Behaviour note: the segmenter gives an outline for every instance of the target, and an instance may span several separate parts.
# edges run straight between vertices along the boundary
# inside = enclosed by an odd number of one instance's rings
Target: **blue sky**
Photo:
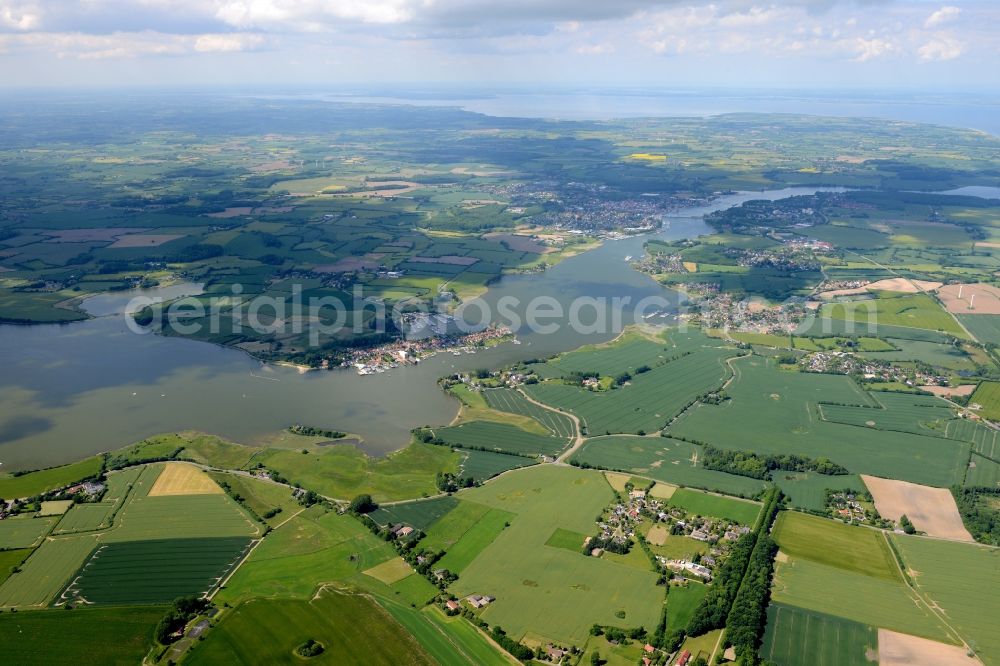
[[[745,1],[637,0],[0,0],[0,86],[237,85],[331,85],[396,82],[637,85],[803,87],[892,87],[1000,89],[1000,1],[836,0]]]

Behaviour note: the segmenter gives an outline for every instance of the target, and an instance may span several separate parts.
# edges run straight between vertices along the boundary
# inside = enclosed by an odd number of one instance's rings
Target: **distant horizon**
[[[920,89],[1000,89],[1000,4],[987,0],[714,0],[627,0],[616,3],[556,0],[365,0],[206,0],[202,1],[126,0],[39,2],[5,1],[0,12],[0,88],[144,86],[150,83],[186,86],[270,86],[357,85],[408,85],[411,80],[457,85],[505,85],[512,80],[547,87],[608,82],[602,85],[822,88],[897,87]]]

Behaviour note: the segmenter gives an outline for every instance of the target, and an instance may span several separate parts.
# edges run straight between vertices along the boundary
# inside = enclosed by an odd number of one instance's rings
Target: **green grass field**
[[[930,296],[926,294],[898,295],[881,295],[876,299],[824,305],[821,316],[864,324],[870,324],[909,327],[943,332],[963,339],[969,337],[952,315],[947,312]]]
[[[858,475],[840,475],[832,476],[813,473],[774,471],[771,478],[788,498],[791,506],[816,511],[823,511],[826,503],[826,490],[844,490],[849,489],[857,491],[865,489]]]
[[[729,373],[724,361],[735,354],[734,350],[708,347],[692,350],[688,354],[633,377],[629,385],[608,391],[598,392],[567,384],[548,382],[526,386],[525,391],[534,399],[572,413],[582,420],[590,434],[655,432],[700,394],[716,389],[725,381]]]
[[[77,608],[70,612],[61,610],[0,614],[0,642],[4,651],[3,657],[6,663],[28,666],[67,663],[86,665],[134,666],[142,661],[153,642],[153,628],[166,612],[163,608],[151,607],[98,609]]]
[[[719,405],[701,405],[687,412],[670,427],[671,434],[724,447],[766,454],[794,453],[815,458],[825,457],[855,473],[864,473],[940,487],[962,482],[968,460],[969,444],[930,436],[835,423],[820,418],[819,402],[854,405],[875,404],[850,378],[843,376],[784,371],[771,361],[756,356],[733,361],[739,376],[726,388],[731,400]],[[883,412],[871,409],[876,417]]]
[[[546,546],[562,548],[575,552],[581,552],[587,535],[561,528],[557,528],[545,542]]]
[[[901,579],[889,547],[880,531],[858,526],[850,526],[834,520],[791,511],[780,512],[773,529],[773,537],[783,552],[795,559],[800,558],[862,574],[896,582]]]
[[[47,535],[60,517],[45,517],[41,518],[25,516],[26,517],[12,517],[0,521],[0,549],[17,549],[34,547]]]
[[[290,480],[323,495],[348,500],[362,493],[371,494],[376,501],[389,501],[411,499],[425,495],[436,494],[435,475],[439,472],[457,472],[460,456],[446,447],[421,444],[414,444],[383,458],[371,458],[352,445],[336,445],[312,448],[307,456],[297,450],[268,449],[254,459],[279,472]]]
[[[647,365],[651,367],[676,355],[679,351],[674,346],[674,337],[683,350],[695,345],[690,339],[703,337],[698,330],[686,335],[673,330],[671,340],[663,335],[661,340],[654,340],[634,330],[628,330],[613,342],[586,346],[563,354],[543,364],[535,364],[532,369],[544,377],[553,377],[566,375],[573,372],[595,372],[607,376],[613,376],[624,371],[633,371],[640,366]]]
[[[25,559],[34,551],[30,548],[24,548],[26,549],[6,550],[0,551],[0,584],[7,580],[13,573],[14,568],[20,566]]]
[[[533,418],[544,426],[555,436],[565,438],[575,437],[575,428],[572,420],[567,416],[542,407],[526,399],[521,393],[513,389],[501,388],[482,391],[482,394],[489,406],[496,410],[527,416]]]
[[[772,602],[768,609],[768,622],[760,652],[764,659],[779,666],[870,666],[877,661],[878,634],[876,628],[844,618]]]
[[[470,477],[477,481],[482,482],[506,471],[536,464],[535,460],[521,456],[517,456],[486,451],[470,450],[462,450],[463,459],[460,465],[461,469],[461,475]]]
[[[511,513],[498,509],[491,509],[485,514],[461,536],[455,544],[448,548],[445,555],[436,563],[438,567],[457,573],[461,572],[506,529],[505,525],[515,517]]]
[[[21,571],[10,576],[0,587],[0,607],[44,607],[61,592],[75,571],[77,571],[97,544],[96,538],[90,534],[49,539],[36,549],[21,567]]]
[[[997,619],[1000,615],[1000,549],[976,545],[917,538],[907,538],[892,536],[908,569],[914,572],[913,577],[918,589],[938,605],[966,641],[974,648],[985,665],[994,666],[1000,663],[1000,635],[997,631]]]
[[[532,433],[510,424],[481,421],[471,421],[457,425],[434,429],[434,434],[452,446],[476,448],[481,447],[491,450],[533,455],[540,454],[555,456],[567,446],[569,440],[559,437]]]
[[[469,501],[458,501],[458,505],[450,511],[426,530],[426,536],[421,542],[421,546],[435,550],[447,550],[459,540],[467,532],[481,520],[483,516],[491,510],[488,506]]]
[[[681,508],[692,514],[728,519],[747,526],[753,526],[760,511],[759,504],[683,488],[676,490],[669,500],[670,505]]]
[[[593,623],[617,626],[656,626],[664,593],[655,584],[655,573],[544,545],[556,527],[586,535],[595,529],[594,520],[613,495],[602,474],[554,466],[537,466],[509,474],[481,487],[461,492],[462,497],[515,514],[509,527],[497,536],[462,573],[452,589],[459,597],[474,593],[494,595],[497,599],[482,614],[484,621],[502,626],[514,639],[529,633],[582,646]],[[615,615],[621,610],[624,619]]]
[[[971,315],[961,314],[956,317],[976,339],[985,344],[990,342],[996,344],[1000,344],[1000,315],[989,315],[979,314]]]
[[[259,517],[276,508],[280,508],[281,512],[267,519],[261,518],[264,522],[273,527],[284,520],[297,509],[298,503],[287,486],[274,483],[261,479],[220,472],[213,472],[209,474],[216,482],[224,482],[230,485],[234,493],[238,494],[244,498],[244,503]]]
[[[376,601],[421,644],[424,649],[435,661],[443,666],[478,666],[482,664],[494,666],[512,663],[500,652],[470,623],[462,617],[446,617],[438,608],[431,606],[418,610],[393,600],[376,597]]]
[[[217,595],[217,599],[233,604],[255,597],[309,599],[321,584],[347,580],[397,555],[391,545],[376,537],[356,519],[317,507],[313,507],[292,518],[265,538]]]
[[[74,505],[61,519],[52,534],[65,534],[92,531],[105,527],[110,527],[112,517],[117,506],[116,502],[100,502]]]
[[[938,398],[904,393],[872,392],[869,398],[879,406],[854,406],[819,403],[819,410],[823,420],[855,426],[943,437],[945,423],[955,418],[954,409]]]
[[[385,610],[364,596],[326,591],[312,600],[269,599],[251,600],[225,615],[219,623],[192,652],[185,663],[192,664],[294,664],[303,661],[294,655],[295,648],[311,638],[324,644],[325,651],[308,662],[320,664],[361,664],[384,663],[433,664],[433,660],[421,647],[418,642],[400,627]]]
[[[262,535],[263,529],[245,510],[224,494],[163,496],[150,497],[136,493],[128,499],[116,517],[114,527],[101,535],[103,542],[135,541],[171,538],[256,537]]]
[[[779,603],[846,618],[862,623],[945,642],[955,643],[955,639],[937,617],[917,600],[915,593],[900,580],[892,581],[821,564],[805,559],[793,558],[789,561],[777,563],[771,599]]]
[[[403,523],[425,532],[439,520],[445,516],[459,505],[459,501],[453,496],[446,496],[425,500],[419,500],[380,507],[368,516],[381,526],[397,523]]]
[[[765,483],[761,480],[706,469],[694,463],[695,456],[700,454],[700,447],[683,441],[660,437],[607,436],[588,439],[582,447],[572,457],[572,462],[590,465],[594,467],[634,473],[668,483],[736,495],[751,497],[763,490]]]
[[[971,457],[970,462],[970,467],[967,473],[964,485],[967,487],[976,487],[995,488],[1000,487],[1000,464],[990,459],[985,458],[974,453]]]
[[[67,465],[32,472],[17,476],[6,475],[0,476],[0,497],[7,499],[29,497],[40,493],[69,485],[76,481],[93,476],[100,472],[103,463],[102,456],[95,456]]]
[[[670,586],[667,598],[667,628],[672,631],[684,629],[688,623],[695,610],[708,590],[708,586],[695,582],[689,582],[686,586]]]
[[[133,604],[166,604],[181,596],[201,595],[212,589],[243,557],[251,541],[243,537],[222,537],[218,538],[182,539],[119,542],[98,546],[75,576],[71,585],[62,596],[66,599],[78,598],[92,604],[128,605]]]
[[[982,407],[978,412],[982,417],[992,420],[1000,420],[1000,382],[989,382],[985,381],[980,383],[972,395],[969,400],[969,404],[978,403]]]

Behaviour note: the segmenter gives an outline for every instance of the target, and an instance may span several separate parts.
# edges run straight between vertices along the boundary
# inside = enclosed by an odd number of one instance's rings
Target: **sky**
[[[421,84],[565,86],[600,85],[827,88],[908,88],[1000,91],[1000,0],[790,0],[785,2],[664,0],[0,0],[0,87],[241,86],[309,86]]]

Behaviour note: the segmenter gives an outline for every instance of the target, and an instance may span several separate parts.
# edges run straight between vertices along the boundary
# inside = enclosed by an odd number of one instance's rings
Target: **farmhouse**
[[[495,598],[491,596],[474,594],[467,597],[466,599],[471,606],[478,609],[486,606],[495,600]]]
[[[448,610],[453,611],[458,611],[462,608],[460,604],[454,600],[448,600],[445,604]]]

